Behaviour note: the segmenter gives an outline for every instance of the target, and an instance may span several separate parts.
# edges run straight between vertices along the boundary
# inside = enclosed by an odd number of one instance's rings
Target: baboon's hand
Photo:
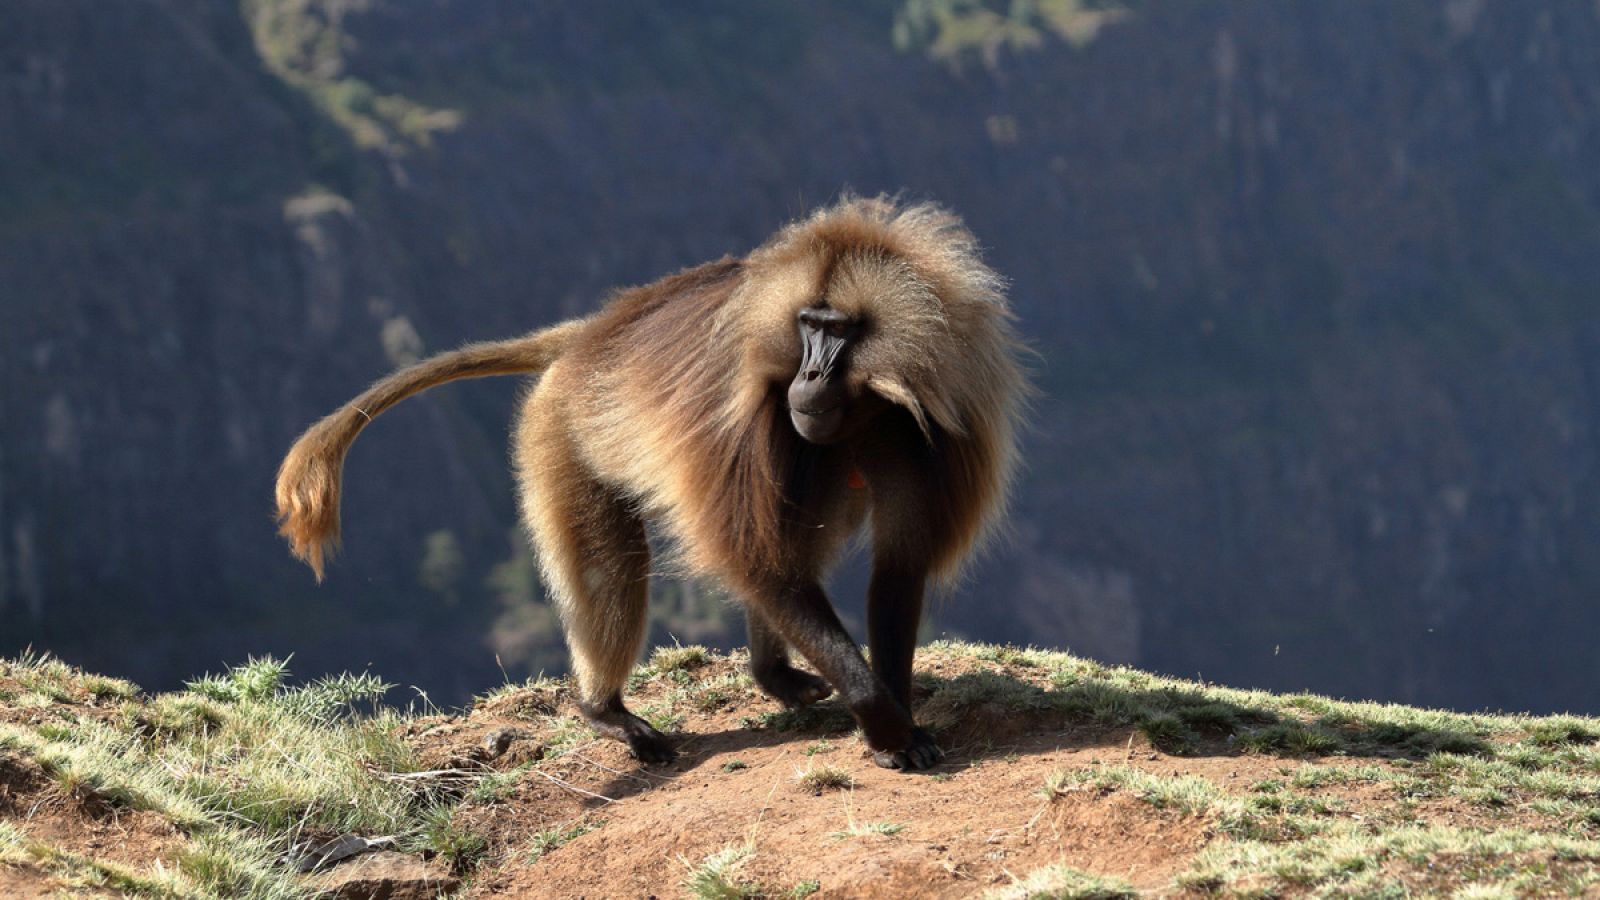
[[[931,768],[944,759],[944,753],[936,744],[930,733],[921,727],[912,728],[910,744],[904,749],[896,751],[875,751],[872,760],[880,767],[907,771]]]

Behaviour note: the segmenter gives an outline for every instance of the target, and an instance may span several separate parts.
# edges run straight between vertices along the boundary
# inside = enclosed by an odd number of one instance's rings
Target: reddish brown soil
[[[120,895],[113,892],[69,886],[30,864],[0,867],[0,895],[10,900],[58,900],[65,896],[75,898],[114,898]]]
[[[940,733],[951,757],[930,774],[904,774],[876,768],[847,726],[788,729],[749,728],[749,718],[778,707],[750,692],[711,712],[688,714],[678,736],[682,757],[669,767],[642,768],[614,741],[593,740],[524,774],[513,791],[492,804],[466,804],[456,820],[493,837],[491,851],[468,890],[467,896],[568,897],[682,897],[682,882],[707,856],[730,847],[748,847],[751,853],[732,870],[733,878],[780,894],[813,880],[824,897],[963,897],[1005,885],[1041,866],[1057,864],[1125,879],[1137,888],[1162,894],[1208,842],[1222,840],[1209,818],[1156,808],[1126,792],[1075,791],[1049,801],[1041,791],[1048,774],[1098,764],[1132,766],[1163,775],[1197,775],[1242,795],[1261,779],[1285,778],[1301,760],[1234,753],[1221,744],[1181,758],[1161,753],[1133,729],[1076,727],[1051,718],[979,708],[964,726]],[[434,761],[471,760],[485,737],[505,728],[535,729],[514,710],[516,695],[460,718],[419,723],[416,742]],[[1316,793],[1358,812],[1393,802],[1388,785],[1356,785],[1321,788]],[[815,794],[798,783],[798,774],[820,764],[845,770],[855,787]],[[593,828],[529,862],[538,833],[580,825]],[[1004,667],[975,660],[943,659],[934,664],[941,678]],[[1468,812],[1441,800],[1414,812],[1424,818],[1456,823]],[[636,709],[662,703],[672,686],[659,680],[632,693]],[[532,699],[528,712],[573,711],[568,698],[551,694]],[[738,671],[734,662],[719,661],[692,672],[696,684]],[[542,748],[537,736],[513,743],[509,758],[527,760]],[[895,834],[843,833],[875,823],[904,826]],[[511,765],[493,760],[473,763],[505,770]],[[1007,671],[1007,677],[1029,681],[1028,671]]]
[[[122,809],[90,793],[74,794],[62,791],[34,762],[0,752],[0,819],[18,827],[27,839],[68,852],[142,869],[159,862],[169,866],[183,839],[166,819],[155,813]],[[65,886],[45,872],[30,865],[0,867],[0,897],[56,896]],[[91,890],[87,896],[100,896]]]

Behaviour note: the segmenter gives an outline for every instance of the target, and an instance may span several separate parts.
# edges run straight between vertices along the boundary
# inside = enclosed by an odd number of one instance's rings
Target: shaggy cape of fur
[[[789,423],[783,392],[798,370],[797,311],[822,301],[869,323],[849,362],[854,388],[874,393],[909,415],[928,443],[942,493],[928,530],[933,571],[948,578],[996,520],[1013,467],[1015,426],[1024,382],[1000,280],[979,258],[974,240],[956,218],[934,206],[851,198],[789,226],[745,258],[712,262],[619,294],[599,313],[512,340],[468,346],[401,370],[310,428],[291,449],[278,473],[277,506],[282,535],[319,576],[338,537],[340,475],[345,452],[367,422],[406,396],[454,378],[546,372],[519,421],[517,443],[525,512],[533,525],[552,508],[573,511],[593,506],[597,488],[665,526],[690,571],[718,576],[733,587],[810,574],[864,519],[865,499],[837,484],[840,499],[823,521],[796,521],[796,459],[819,472],[848,449],[806,446]],[[537,472],[554,465],[574,482],[570,489]],[[562,549],[540,546],[547,574]],[[796,531],[834,526],[821,538]]]

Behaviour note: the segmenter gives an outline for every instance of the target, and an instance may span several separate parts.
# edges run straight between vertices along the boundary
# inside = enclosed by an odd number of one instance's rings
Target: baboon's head
[[[849,378],[852,350],[867,324],[843,312],[826,306],[802,308],[798,315],[798,336],[801,353],[800,366],[787,391],[787,400],[792,422],[797,432],[807,441],[817,444],[831,444],[859,430],[877,407]]]
[[[753,411],[777,388],[796,432],[809,443],[835,444],[852,440],[888,409],[904,409],[931,440],[937,431],[958,436],[993,425],[1009,439],[1009,424],[1021,386],[1014,356],[1019,347],[1010,329],[1000,278],[979,260],[975,242],[955,217],[927,203],[904,208],[886,199],[850,198],[786,229],[746,260],[747,285],[728,313],[738,319],[745,350],[732,410]]]

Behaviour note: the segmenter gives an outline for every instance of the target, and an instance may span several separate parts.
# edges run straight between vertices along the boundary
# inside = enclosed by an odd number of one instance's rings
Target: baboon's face
[[[794,428],[807,441],[816,444],[832,444],[856,431],[870,414],[869,407],[847,381],[850,351],[862,333],[864,324],[839,311],[826,307],[808,307],[798,313],[798,329],[802,352],[801,364],[786,394]]]

